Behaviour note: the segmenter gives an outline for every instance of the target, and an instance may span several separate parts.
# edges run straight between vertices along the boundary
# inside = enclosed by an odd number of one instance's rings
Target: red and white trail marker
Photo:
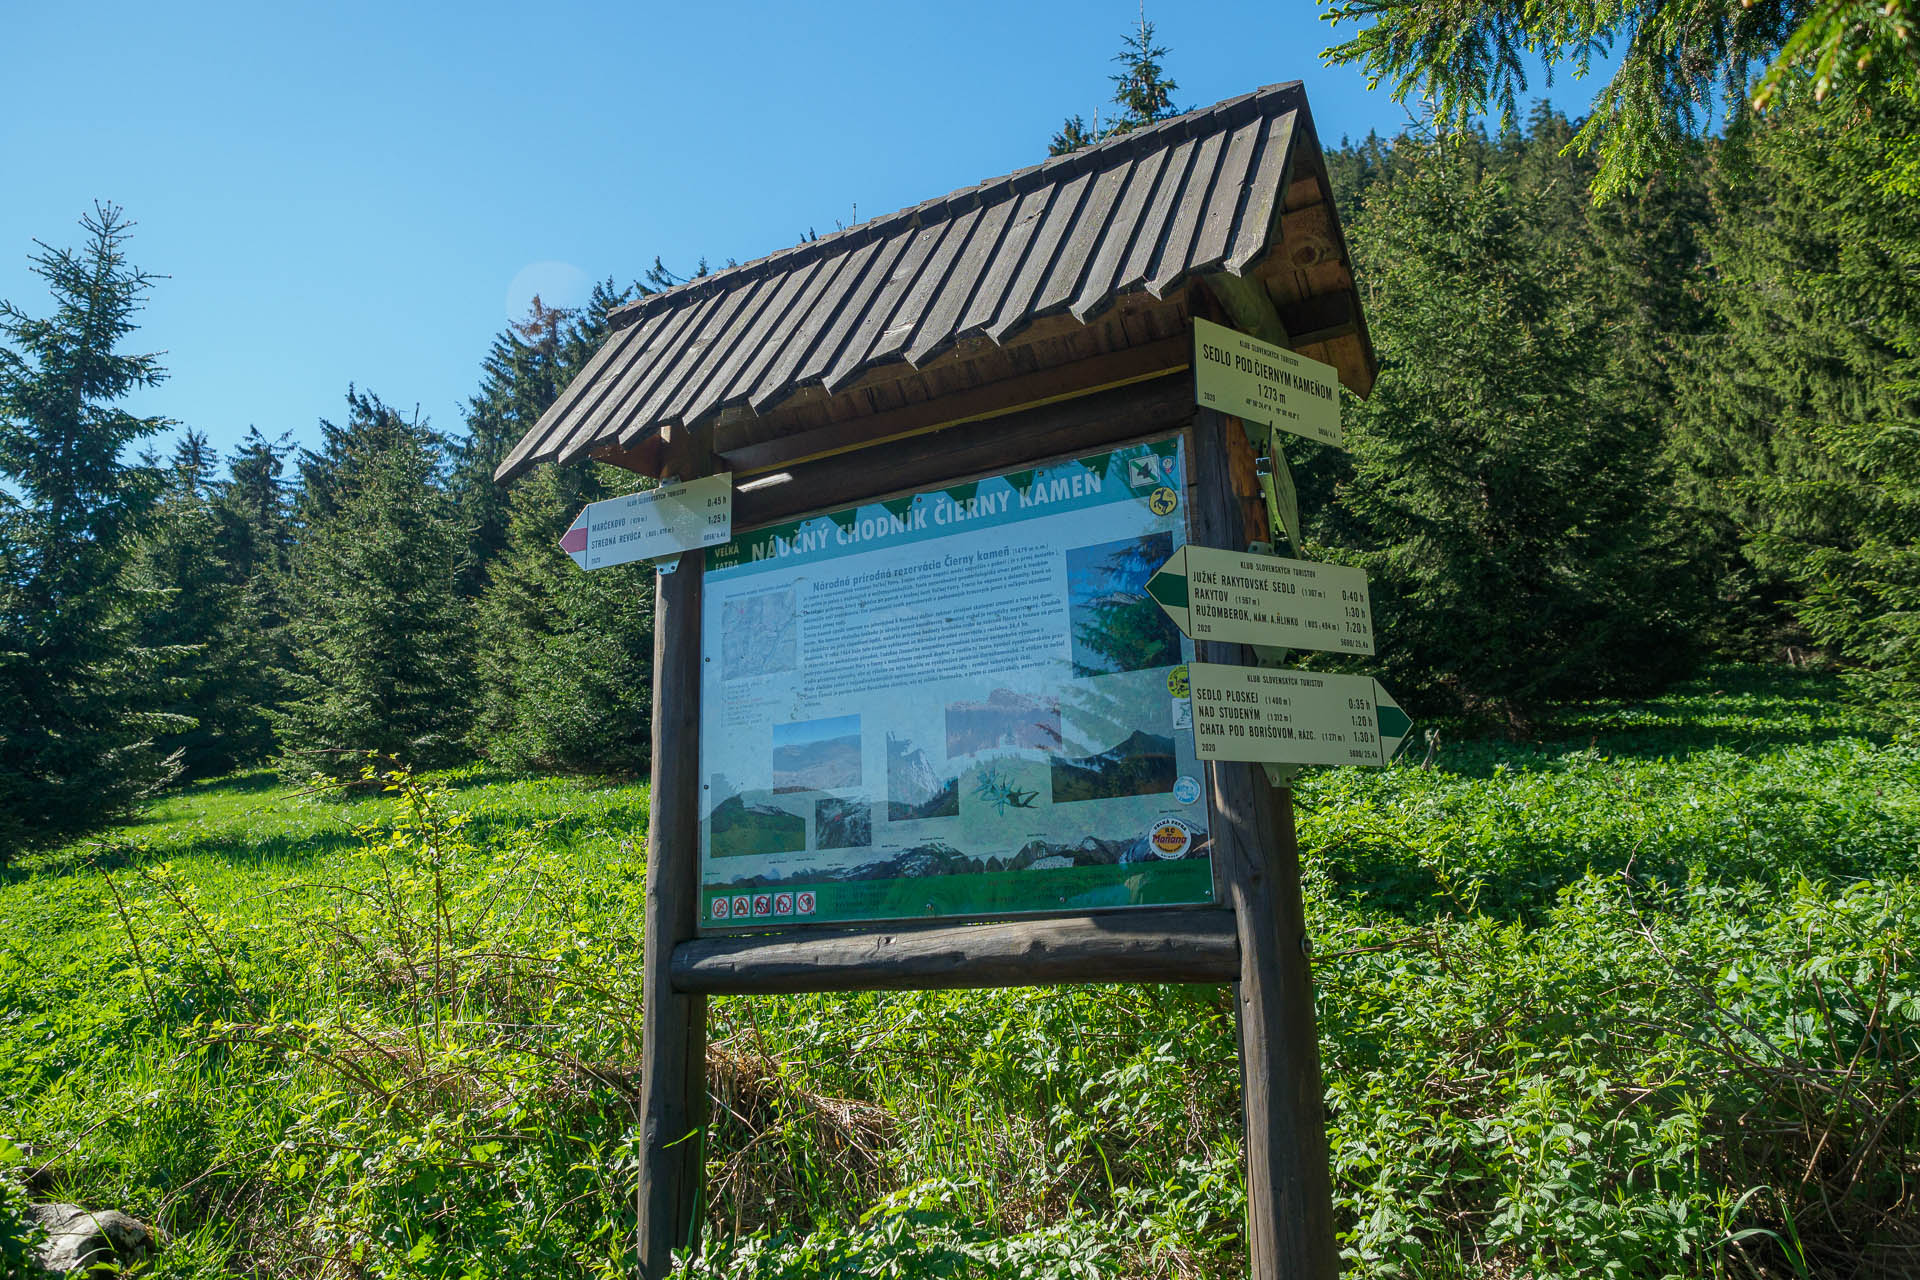
[[[641,560],[650,560],[724,543],[731,539],[732,473],[721,473],[696,480],[666,485],[640,493],[588,504],[560,540],[560,545],[584,570],[593,570]]]

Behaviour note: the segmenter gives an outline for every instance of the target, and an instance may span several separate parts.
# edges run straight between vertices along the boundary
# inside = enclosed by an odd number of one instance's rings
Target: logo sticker
[[[1178,699],[1184,699],[1190,696],[1188,668],[1184,664],[1175,667],[1170,670],[1167,677],[1167,687],[1171,696]]]
[[[1184,855],[1191,846],[1193,830],[1188,824],[1177,818],[1166,818],[1156,823],[1150,834],[1150,841],[1156,855],[1163,859],[1177,859]]]
[[[1152,456],[1130,458],[1127,463],[1127,479],[1130,486],[1136,488],[1158,485],[1159,479]]]
[[[1181,775],[1176,781],[1172,792],[1176,801],[1184,805],[1191,805],[1199,799],[1201,794],[1201,787],[1198,779],[1190,775]]]
[[[1191,729],[1193,724],[1192,717],[1192,706],[1190,698],[1175,698],[1171,700],[1173,719],[1173,728],[1178,729]]]
[[[778,916],[792,915],[794,911],[794,898],[792,893],[784,892],[775,895],[773,910],[774,914]]]
[[[1177,493],[1171,488],[1163,485],[1153,490],[1148,499],[1149,508],[1155,515],[1164,516],[1171,514],[1178,505]]]
[[[815,893],[811,891],[800,891],[796,898],[796,907],[799,915],[810,915],[814,913],[816,904]]]

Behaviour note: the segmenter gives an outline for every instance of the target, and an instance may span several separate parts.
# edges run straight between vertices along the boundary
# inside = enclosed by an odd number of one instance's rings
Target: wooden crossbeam
[[[673,989],[684,994],[778,994],[821,991],[972,988],[1118,982],[1231,982],[1239,976],[1241,964],[1234,913],[1218,909],[1144,911],[978,925],[897,927],[799,935],[714,937],[681,943],[673,952]]]

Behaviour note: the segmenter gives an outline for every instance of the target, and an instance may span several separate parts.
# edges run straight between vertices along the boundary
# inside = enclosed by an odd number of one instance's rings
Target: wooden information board
[[[954,914],[995,924],[929,922],[908,927],[798,928],[798,878],[788,905],[770,883],[749,888],[746,921],[735,920],[735,901],[715,920],[720,885],[703,885],[701,848],[714,865],[713,753],[700,743],[703,733],[736,731],[707,704],[732,697],[724,674],[729,616],[754,632],[755,661],[785,666],[785,606],[724,604],[760,598],[743,587],[720,596],[727,566],[754,563],[755,532],[791,542],[819,518],[835,529],[860,528],[833,513],[788,515],[772,503],[727,549],[689,554],[658,580],[655,733],[682,749],[656,755],[648,889],[645,1128],[641,1181],[642,1252],[665,1258],[697,1216],[704,1087],[704,1001],[708,995],[1114,981],[1232,982],[1245,1072],[1250,1247],[1256,1276],[1333,1275],[1337,1268],[1305,926],[1289,792],[1271,787],[1256,763],[1199,761],[1184,675],[1209,663],[1247,664],[1244,646],[1173,636],[1177,648],[1130,674],[1152,676],[1182,747],[1171,775],[1132,799],[1150,843],[1156,818],[1176,816],[1188,831],[1168,830],[1169,861],[1140,850],[1138,868],[1178,868],[1203,849],[1206,878],[1167,901],[1056,904],[1049,918],[1006,921],[1006,903],[976,899]],[[1064,591],[1074,550],[1171,530],[1184,513],[1183,543],[1228,549],[1244,545],[1245,527],[1231,453],[1251,450],[1237,422],[1193,405],[1191,382],[1179,378],[1013,416],[973,435],[960,455],[975,464],[951,479],[889,493],[885,479],[913,480],[911,442],[875,447],[860,463],[876,500],[853,508],[898,514],[929,494],[978,496],[989,478],[1097,466],[1125,486],[1125,464],[1134,457],[1175,460],[1160,484],[1120,490],[1134,523],[1120,532],[1091,524],[1083,540],[1031,537],[1017,521],[977,545],[1045,548],[1053,584]],[[772,721],[740,737],[766,759],[763,781],[818,784],[790,793],[769,784],[754,802],[807,818],[801,803],[844,798],[854,773],[845,761],[816,776],[804,754],[778,763]],[[1170,622],[1144,582],[1167,556],[1137,556],[1124,590],[1094,594]],[[1062,723],[1062,747],[1024,745],[1017,730],[996,735],[1005,754],[1043,768],[1049,788],[1068,733]],[[1063,628],[1056,639],[1067,660],[1052,676],[1066,685],[1129,675],[1072,666],[1073,634]],[[886,763],[885,740],[870,744],[862,709],[857,784]],[[780,723],[844,719],[846,709],[795,704],[789,690]],[[839,581],[852,558],[820,564],[792,587]],[[790,843],[817,846],[821,829],[817,807]],[[1035,886],[1075,867],[1026,867]],[[832,742],[843,725],[791,741]],[[787,926],[770,936],[725,928]],[[1200,794],[1183,803],[1189,776]],[[1041,681],[1028,694],[1061,687]],[[794,850],[803,863],[821,852]]]
[[[586,513],[563,545],[585,567],[687,547],[656,574],[651,812],[647,838],[637,1243],[642,1280],[664,1280],[702,1224],[708,996],[1106,982],[1231,983],[1244,1085],[1248,1268],[1252,1280],[1329,1280],[1338,1272],[1311,975],[1290,794],[1255,756],[1210,741],[1195,694],[1286,649],[1365,657],[1375,641],[1363,574],[1248,552],[1250,542],[1301,544],[1300,513],[1278,435],[1339,446],[1342,389],[1365,396],[1378,372],[1305,91],[1295,81],[1261,89],[628,302],[610,313],[604,343],[495,472],[505,482],[537,465],[599,461],[652,477],[679,507],[631,526],[636,504]]]

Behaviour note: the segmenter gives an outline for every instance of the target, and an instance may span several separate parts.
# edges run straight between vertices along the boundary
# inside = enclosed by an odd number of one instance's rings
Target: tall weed
[[[1920,755],[1864,736],[1815,679],[1726,671],[1651,705],[1566,708],[1554,740],[1528,744],[1445,740],[1427,767],[1315,772],[1298,784],[1340,1235],[1353,1275],[1434,1277],[1900,1275],[1920,1273],[1917,1122]],[[130,1209],[169,1229],[156,1276],[611,1276],[631,1272],[645,788],[462,773],[415,779],[377,762],[359,787],[295,792],[250,778],[194,788],[108,842],[48,854],[0,881],[0,1130],[31,1151],[34,1194]],[[881,1275],[1232,1277],[1244,1271],[1239,1090],[1231,1000],[1219,987],[1127,986],[717,1000],[711,1010],[707,1225],[692,1274],[762,1277]]]

